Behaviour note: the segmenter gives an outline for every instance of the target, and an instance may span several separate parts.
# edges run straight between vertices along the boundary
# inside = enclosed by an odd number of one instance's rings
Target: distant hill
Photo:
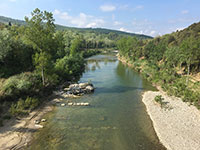
[[[84,33],[85,32],[97,33],[101,34],[105,34],[114,33],[120,35],[124,35],[133,36],[137,37],[141,39],[148,39],[153,37],[141,34],[130,33],[116,30],[101,28],[83,28],[69,27],[56,24],[57,31],[58,30],[72,30],[82,32]],[[22,20],[14,19],[2,16],[0,16],[0,23],[9,24],[9,21],[11,24],[20,25],[26,25],[26,22]]]

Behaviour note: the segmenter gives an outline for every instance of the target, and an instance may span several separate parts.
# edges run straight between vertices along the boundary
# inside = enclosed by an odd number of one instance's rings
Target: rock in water
[[[79,83],[79,87],[82,89],[86,88],[89,84],[88,82],[86,83]]]
[[[64,102],[63,104],[62,102],[61,106],[65,106]]]
[[[93,92],[94,91],[94,87],[90,85],[89,85],[85,88],[88,92],[89,91]]]
[[[35,124],[39,124],[41,122],[39,120],[35,120],[34,122]]]
[[[46,122],[46,119],[41,119],[41,122]]]

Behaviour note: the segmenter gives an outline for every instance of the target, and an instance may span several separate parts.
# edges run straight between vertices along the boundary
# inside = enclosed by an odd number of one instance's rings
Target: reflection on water
[[[145,107],[141,101],[141,93],[145,90],[153,89],[149,83],[141,79],[141,77],[130,68],[117,61],[116,57],[105,55],[99,55],[89,58],[88,60],[87,68],[89,68],[83,75],[79,82],[84,82],[91,80],[94,84],[96,88],[94,94],[84,96],[77,99],[71,99],[75,102],[88,102],[92,105],[89,107],[61,107],[58,105],[54,111],[45,116],[48,121],[44,128],[34,134],[34,139],[31,145],[26,149],[35,150],[161,150],[165,149],[159,142],[154,130],[150,119],[145,110]],[[66,102],[67,99],[63,101]]]

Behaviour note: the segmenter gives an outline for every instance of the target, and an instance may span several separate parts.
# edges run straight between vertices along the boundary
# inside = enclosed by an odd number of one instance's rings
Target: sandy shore
[[[0,128],[0,150],[16,150],[21,148],[27,145],[31,140],[32,133],[39,129],[41,127],[35,125],[34,121],[37,120],[41,119],[44,114],[53,110],[54,106],[53,108],[54,99],[53,99],[40,108],[30,113],[28,117],[23,118],[19,120],[15,119],[12,119],[7,122],[6,122],[4,126]]]
[[[162,144],[169,150],[200,150],[200,111],[195,108],[194,106],[190,106],[186,103],[182,102],[182,100],[178,98],[168,96],[163,92],[156,92],[148,91],[143,94],[143,101],[146,106],[147,111],[153,123],[154,128]],[[155,103],[154,98],[157,95],[162,95],[165,100],[163,101],[167,103],[166,108],[162,108],[157,104]]]

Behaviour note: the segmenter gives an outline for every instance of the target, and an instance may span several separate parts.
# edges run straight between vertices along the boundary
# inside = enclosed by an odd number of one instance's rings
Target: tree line
[[[161,85],[164,90],[168,91],[168,94],[177,96],[182,97],[184,101],[190,102],[200,108],[200,82],[196,80],[191,76],[198,75],[200,68],[200,23],[196,23],[181,31],[176,31],[176,32],[152,39],[148,40],[140,40],[136,38],[132,37],[124,38],[120,39],[117,44],[119,50],[119,54],[133,64],[135,69],[139,71],[150,81],[156,84]]]

